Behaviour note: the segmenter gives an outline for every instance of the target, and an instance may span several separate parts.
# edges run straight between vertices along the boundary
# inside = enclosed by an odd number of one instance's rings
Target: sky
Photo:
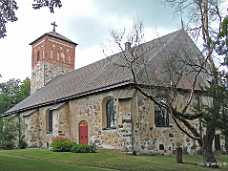
[[[32,10],[32,0],[17,0],[19,8],[16,13],[18,20],[17,22],[7,24],[7,35],[4,39],[0,39],[0,73],[2,76],[0,82],[8,80],[12,78],[23,79],[27,77],[31,77],[31,46],[28,44],[43,34],[52,30],[51,22],[56,21],[57,25],[56,31],[61,34],[67,37],[73,41],[79,44],[76,48],[75,63],[75,69],[89,64],[105,57],[103,50],[105,50],[110,41],[110,34],[111,30],[119,30],[125,28],[129,28],[135,20],[139,20],[143,22],[145,35],[145,42],[181,28],[180,16],[171,7],[164,3],[164,0],[79,0],[62,0],[63,5],[61,9],[56,9],[54,14],[51,14],[47,8],[39,10]]]

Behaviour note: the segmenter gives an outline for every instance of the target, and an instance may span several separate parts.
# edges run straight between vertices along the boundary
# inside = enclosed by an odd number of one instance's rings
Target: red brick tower
[[[52,23],[53,27],[53,31],[44,34],[29,44],[32,46],[32,65],[31,88],[31,94],[42,87],[43,87],[51,80],[57,76],[73,70],[74,70],[75,62],[75,47],[78,45],[72,41],[64,36],[60,34],[55,31],[55,27],[57,26],[54,21],[54,23]]]

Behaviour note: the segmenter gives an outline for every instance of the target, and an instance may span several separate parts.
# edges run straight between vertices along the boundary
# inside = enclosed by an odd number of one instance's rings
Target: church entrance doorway
[[[88,144],[88,123],[85,121],[81,121],[79,124],[79,143],[82,144]]]

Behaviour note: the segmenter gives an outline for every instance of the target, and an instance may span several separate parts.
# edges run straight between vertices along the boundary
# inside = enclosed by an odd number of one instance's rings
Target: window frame
[[[53,133],[53,110],[48,110],[47,117],[47,131],[49,134]]]
[[[117,113],[115,103],[115,99],[113,98],[108,98],[105,104],[105,108],[106,122],[106,128],[105,126],[104,130],[115,129],[116,129],[117,125],[116,127],[117,123]]]
[[[166,128],[170,127],[170,122],[169,113],[166,108],[160,106],[156,104],[153,105],[155,105],[154,108],[154,122],[156,127],[159,128]],[[166,100],[167,101],[165,97],[161,96],[162,97],[157,97],[156,100],[160,103],[162,100],[164,104],[165,102],[166,104]],[[159,111],[159,115],[158,113]]]
[[[40,60],[40,50],[37,51],[37,56],[36,61],[39,62]]]

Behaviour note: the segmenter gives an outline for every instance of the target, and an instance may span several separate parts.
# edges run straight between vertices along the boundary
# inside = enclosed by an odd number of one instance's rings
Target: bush
[[[59,152],[70,152],[72,147],[74,143],[68,139],[60,136],[53,138],[51,146],[52,151]]]
[[[96,146],[94,145],[81,144],[77,144],[66,138],[62,136],[58,136],[54,138],[53,138],[52,142],[51,147],[50,149],[53,151],[58,152],[66,152],[83,153],[91,153],[96,152]]]
[[[25,135],[22,135],[21,137],[20,135],[18,147],[20,149],[25,149],[27,146],[27,144],[24,139],[25,139]]]
[[[96,152],[96,148],[95,145],[80,144],[74,144],[71,149],[71,152],[76,153],[92,153]]]
[[[21,141],[20,142],[18,146],[18,148],[23,149],[27,148],[27,143],[23,140]]]
[[[0,118],[0,148],[5,149],[11,149],[15,148],[16,134],[16,129],[14,123],[9,121],[9,120],[2,118]]]
[[[11,142],[6,142],[2,147],[2,149],[9,150],[16,148],[15,147],[15,143]]]

